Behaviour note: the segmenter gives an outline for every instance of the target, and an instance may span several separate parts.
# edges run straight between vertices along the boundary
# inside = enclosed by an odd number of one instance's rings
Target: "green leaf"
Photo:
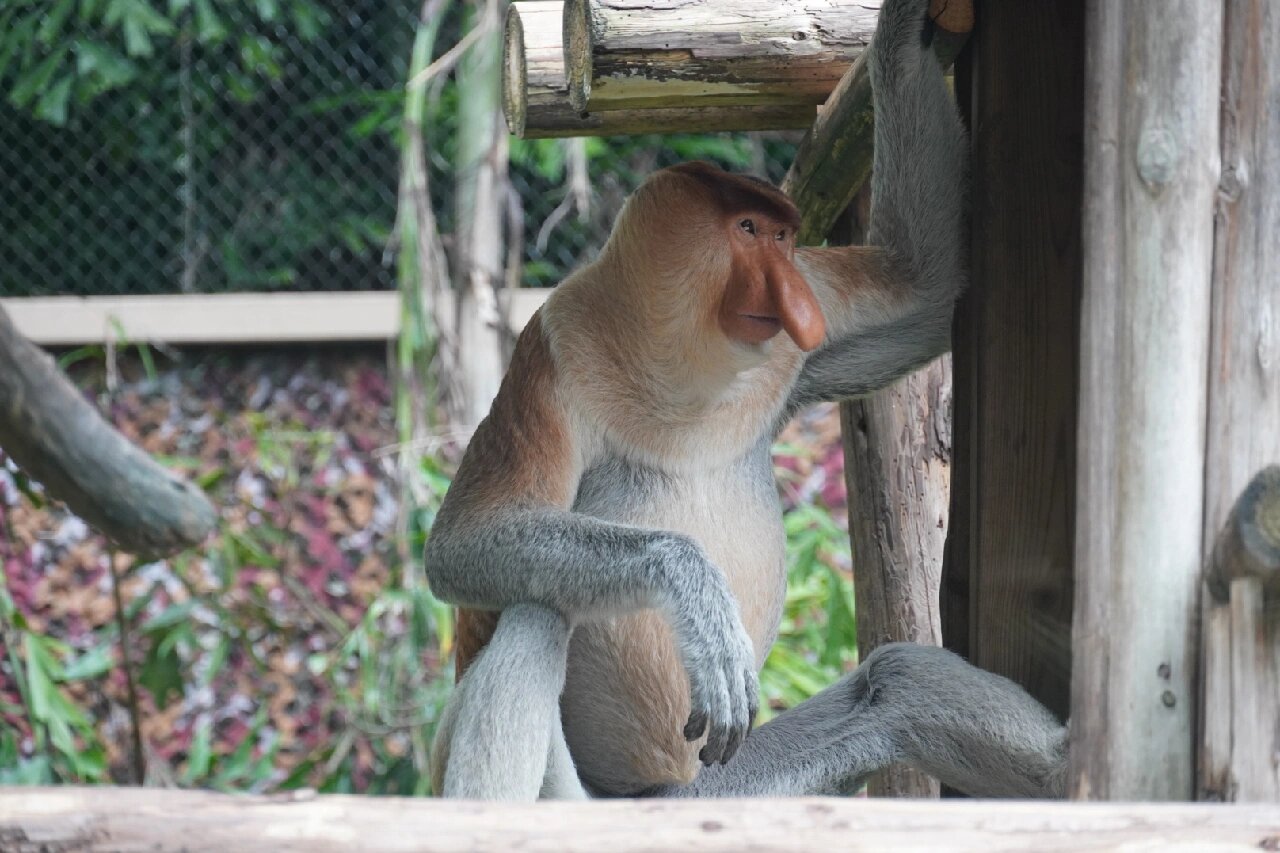
[[[168,703],[170,695],[181,696],[183,688],[181,660],[172,646],[162,650],[163,639],[149,648],[139,674],[139,681],[152,695],[158,707],[165,708]]]
[[[197,28],[197,37],[200,42],[207,44],[218,43],[227,37],[227,31],[221,20],[214,11],[209,0],[194,0],[194,5]]]
[[[195,605],[194,600],[190,600],[171,605],[164,610],[147,620],[141,627],[142,632],[154,633],[187,621]]]
[[[127,58],[108,45],[98,42],[81,40],[75,43],[77,70],[81,75],[93,75],[99,92],[125,85],[133,81],[137,76],[137,66]]]
[[[26,633],[22,636],[27,667],[27,680],[32,715],[37,721],[46,722],[50,719],[56,700],[57,691],[51,670],[56,664],[43,646],[39,637],[31,633]]]
[[[69,51],[69,46],[65,45],[49,55],[34,68],[21,75],[15,83],[9,97],[10,104],[23,109],[38,95],[45,91]]]
[[[65,125],[67,118],[67,108],[74,77],[68,73],[43,94],[38,101],[35,112],[37,117],[47,121],[58,127]]]
[[[201,721],[197,728],[188,754],[187,763],[183,776],[185,782],[190,783],[204,779],[209,772],[213,757],[211,725],[207,719]]]
[[[109,645],[104,644],[91,649],[66,665],[62,674],[62,680],[69,681],[87,679],[100,676],[110,670],[114,663],[113,648]]]
[[[52,45],[61,33],[64,25],[74,8],[76,0],[59,0],[54,7],[46,12],[37,36],[39,42],[47,46]]]

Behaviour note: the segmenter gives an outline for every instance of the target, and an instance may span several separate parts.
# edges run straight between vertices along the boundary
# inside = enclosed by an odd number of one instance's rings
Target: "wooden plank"
[[[1193,793],[1193,718],[1197,695],[1197,598],[1201,565],[1213,204],[1219,177],[1218,97],[1222,50],[1222,6],[1201,0],[1089,0],[1087,7],[1087,108],[1085,124],[1084,288],[1082,305],[1079,452],[1070,788],[1075,797],[1087,799],[1189,799]]]
[[[1083,11],[1075,0],[1029,3],[1018,0],[992,0],[982,3],[970,49],[957,63],[957,95],[968,107],[972,137],[972,284],[956,310],[953,357],[955,420],[951,515],[942,593],[944,643],[980,666],[1015,680],[1060,717],[1068,716],[1077,371],[1077,316],[1080,287],[1080,116],[1083,110]]]
[[[307,794],[256,796],[164,789],[86,788],[0,788],[0,848],[9,853],[44,851],[236,851],[242,853],[345,853],[349,851],[459,851],[492,850],[559,851],[772,851],[845,850],[1052,851],[1166,849],[1227,851],[1273,849],[1280,843],[1280,807],[1275,805],[1129,804],[954,801],[942,802],[811,798],[780,800],[629,800],[511,804]]]
[[[301,293],[9,298],[0,300],[21,333],[34,342],[46,346],[65,346],[118,340],[163,342],[173,344],[239,343],[269,343],[386,340],[397,336],[400,325],[400,299],[396,292]],[[514,328],[522,328],[550,291],[541,289],[510,291],[510,319]]]

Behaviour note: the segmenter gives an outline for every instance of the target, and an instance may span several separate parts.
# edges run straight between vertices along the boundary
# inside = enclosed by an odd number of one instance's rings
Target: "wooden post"
[[[716,106],[694,105],[638,110],[624,110],[581,114],[570,105],[566,81],[562,37],[564,0],[524,0],[509,5],[504,29],[503,108],[509,131],[522,138],[545,138],[579,136],[606,136],[651,133],[697,132],[745,130],[774,130],[809,127],[817,113],[814,106],[808,103],[749,106]]]
[[[972,149],[972,282],[956,313],[953,353],[955,421],[950,520],[941,596],[944,643],[979,666],[1013,679],[1063,719],[1068,716],[1077,367],[1077,310],[1080,287],[1080,117],[1083,110],[1083,11],[1075,0],[985,0],[980,6],[970,48],[957,64],[956,91],[970,118]]]
[[[1084,252],[1076,570],[1070,788],[1074,797],[1088,799],[1189,799],[1193,793],[1193,720],[1196,698],[1198,595],[1201,572],[1213,206],[1219,179],[1218,101],[1223,38],[1221,2],[1202,0],[1089,0],[1087,7]]]
[[[1216,205],[1204,525],[1205,542],[1216,546],[1206,554],[1200,754],[1197,795],[1203,799],[1280,800],[1280,623],[1280,594],[1260,588],[1280,535],[1279,472],[1273,467],[1248,483],[1256,470],[1280,461],[1280,272],[1280,113],[1274,106],[1280,75],[1280,9],[1266,0],[1226,0],[1221,115],[1222,175]],[[1231,504],[1249,483],[1234,510]]]
[[[847,3],[833,0],[691,0],[675,3],[637,3],[632,0],[565,0],[564,39],[570,101],[577,112],[693,105],[818,105],[824,102],[848,67],[870,42],[881,0]]]

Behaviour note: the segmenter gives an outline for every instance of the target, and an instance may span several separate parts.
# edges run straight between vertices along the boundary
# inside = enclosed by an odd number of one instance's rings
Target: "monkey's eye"
[[[738,223],[741,229],[750,234],[755,235],[756,233],[756,228],[753,220],[749,218],[745,218]]]
[[[775,239],[779,241],[784,241],[786,238],[786,231],[780,231],[775,235]]]

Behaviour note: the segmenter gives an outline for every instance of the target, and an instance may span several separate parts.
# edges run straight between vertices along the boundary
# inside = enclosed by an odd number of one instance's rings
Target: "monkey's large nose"
[[[825,336],[825,322],[819,303],[805,280],[788,260],[782,259],[767,266],[765,270],[766,286],[776,308],[779,321],[788,335],[802,351],[809,352],[820,346]]]

